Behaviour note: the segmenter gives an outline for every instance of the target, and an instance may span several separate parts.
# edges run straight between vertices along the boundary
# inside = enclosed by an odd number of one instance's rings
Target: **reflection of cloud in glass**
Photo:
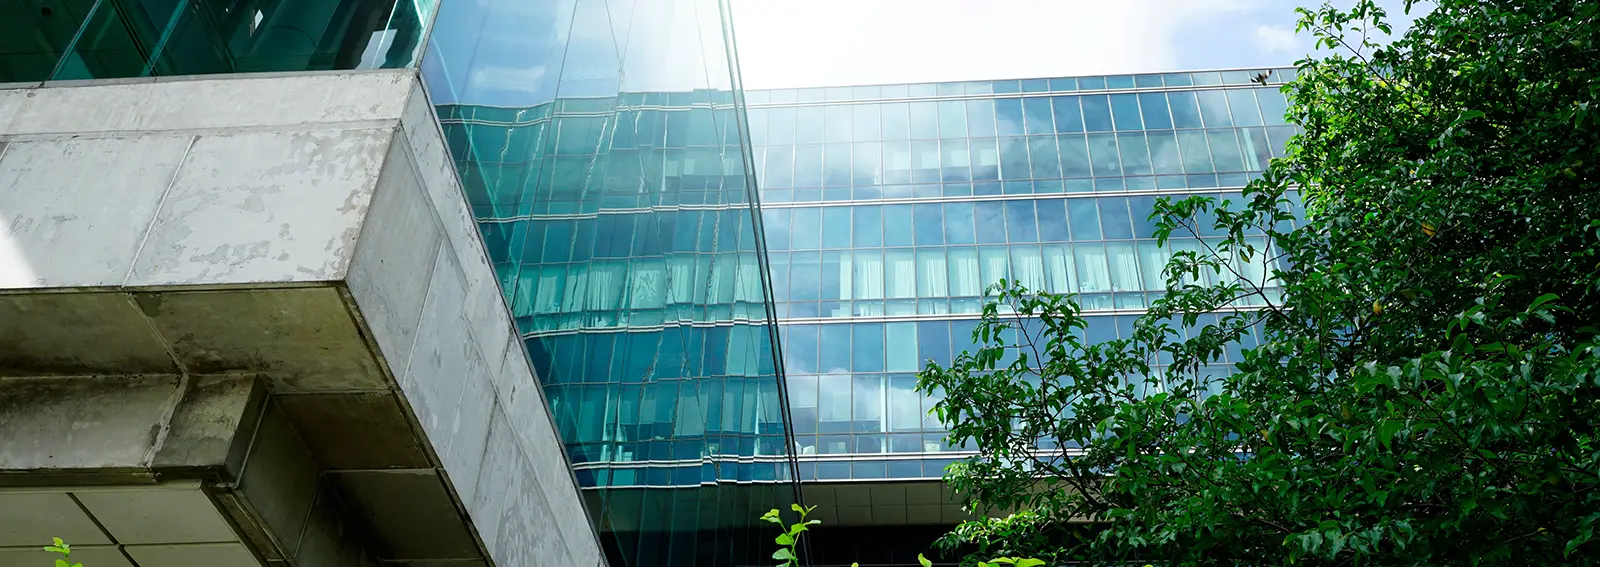
[[[530,67],[509,67],[490,65],[477,67],[470,70],[466,88],[467,92],[500,91],[540,93],[541,81],[549,71],[545,65]]]

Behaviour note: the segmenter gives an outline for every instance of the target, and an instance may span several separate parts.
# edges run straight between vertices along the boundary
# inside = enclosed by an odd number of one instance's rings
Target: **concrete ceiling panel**
[[[21,490],[0,491],[0,547],[30,547],[37,548],[50,543],[53,537],[60,537],[73,544],[110,544],[105,535],[72,499],[68,493]],[[38,565],[47,565],[48,561],[39,561]],[[14,563],[0,562],[8,566]]]
[[[381,560],[437,559],[481,559],[475,540],[462,523],[442,519],[458,517],[457,509],[441,478],[433,472],[403,471],[327,472],[339,489],[353,515],[369,526],[379,542]]]
[[[99,546],[79,545],[67,540],[71,547],[71,559],[74,564],[80,562],[89,567],[138,567],[129,562],[116,545]],[[59,555],[41,550],[44,544],[12,548],[0,548],[0,565],[23,567],[47,566],[52,564],[54,559],[60,559]]]
[[[142,567],[214,567],[219,566],[238,567],[261,566],[261,562],[241,543],[207,543],[202,544],[148,545],[127,545],[124,550]]]
[[[119,293],[0,294],[0,376],[33,376],[107,374],[176,374],[178,370],[161,339],[152,331],[138,308],[127,295]]]
[[[136,300],[191,373],[258,372],[271,378],[279,391],[373,390],[386,389],[387,384],[337,290],[332,287],[306,287],[213,291],[135,293]]]
[[[333,470],[350,469],[417,468],[431,467],[427,456],[395,397],[388,393],[355,393],[343,394],[302,393],[278,395],[274,400],[296,429],[302,432],[301,438],[325,468]]]
[[[237,541],[238,537],[197,483],[184,483],[128,488],[84,489],[73,492],[86,509],[122,544],[154,544],[220,542]]]

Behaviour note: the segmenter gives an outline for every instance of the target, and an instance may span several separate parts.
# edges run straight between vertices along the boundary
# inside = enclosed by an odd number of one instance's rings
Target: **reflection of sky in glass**
[[[442,4],[422,68],[435,104],[465,104],[510,107],[527,107],[561,98],[612,96],[620,92],[677,92],[708,88],[726,90],[731,84],[716,0],[466,0]]]

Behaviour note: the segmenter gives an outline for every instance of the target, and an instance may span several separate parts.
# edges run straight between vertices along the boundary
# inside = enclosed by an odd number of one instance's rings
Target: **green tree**
[[[1026,511],[1021,521],[969,523],[943,540],[1047,559],[1122,560],[1184,565],[1600,565],[1594,531],[1600,518],[1600,349],[1600,127],[1600,3],[1592,0],[1442,0],[1394,41],[1380,44],[1367,35],[1391,32],[1381,7],[1359,0],[1351,9],[1301,10],[1300,28],[1337,55],[1301,61],[1289,86],[1290,117],[1303,131],[1237,203],[1199,197],[1158,205],[1156,237],[1216,234],[1195,252],[1178,252],[1167,267],[1167,291],[1124,339],[1093,345],[1082,339],[1086,321],[1072,298],[1031,292],[1003,282],[974,336],[978,349],[920,374],[919,389],[945,393],[935,409],[956,442],[975,441],[980,455],[952,467],[945,478],[976,509]],[[1237,362],[1229,372],[1208,371],[1226,353]],[[1269,261],[1270,277],[1249,269]]]

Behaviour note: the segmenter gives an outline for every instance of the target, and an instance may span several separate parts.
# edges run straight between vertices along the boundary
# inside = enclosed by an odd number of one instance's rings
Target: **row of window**
[[[1241,128],[1088,134],[1071,134],[992,138],[953,139],[889,143],[868,142],[759,148],[756,157],[758,187],[773,189],[952,182],[1135,176],[1262,171],[1272,157],[1282,157],[1287,140],[1295,133],[1291,126],[1268,128]]]
[[[749,110],[752,143],[756,146],[878,141],[897,141],[1068,133],[1210,128],[1285,124],[1286,99],[1277,89],[1227,89],[1217,90],[1153,92],[1100,95],[983,99],[793,107],[761,108]],[[630,126],[619,123],[617,140],[613,141],[612,148],[643,146],[636,135],[621,135]]]
[[[581,487],[690,487],[719,481],[768,482],[789,478],[788,464],[763,462],[743,463],[715,463],[669,466],[581,468],[574,471]],[[798,463],[799,477],[802,481],[863,479],[929,479],[942,477],[945,468],[956,462],[958,458],[925,458],[919,459],[820,461],[803,459]]]
[[[1162,273],[1175,250],[1207,254],[1201,240],[1177,239],[1163,246],[1154,241],[972,247],[935,247],[794,254],[787,258],[773,255],[771,273],[776,302],[904,300],[981,297],[986,289],[1004,279],[1016,281],[1030,289],[1060,293],[1098,294],[1116,292],[1163,291],[1166,287]],[[1250,282],[1271,284],[1266,255],[1258,254],[1247,261],[1235,256],[1232,268]],[[871,315],[849,312],[848,304],[841,304],[834,313],[821,313],[817,316]],[[1202,272],[1208,283],[1233,275]]]
[[[1157,224],[1150,219],[1158,199],[1182,200],[1190,195],[1178,193],[1161,196],[994,200],[988,201],[818,207],[771,208],[761,211],[768,249],[776,250],[852,249],[953,244],[992,244],[1143,239],[1152,238]],[[1243,200],[1237,193],[1213,194],[1214,198],[1237,209]],[[1209,214],[1197,219],[1204,229],[1200,236],[1221,236],[1211,228],[1213,218]]]
[[[1058,195],[1075,193],[1226,188],[1239,188],[1260,177],[1260,171],[1213,174],[1189,174],[1063,179],[1011,180],[1007,181],[931,183],[908,185],[869,185],[863,186],[762,190],[761,197],[763,204],[849,201],[853,203],[886,199],[908,199],[1008,195]]]
[[[968,319],[873,323],[856,322],[787,324],[781,326],[784,364],[789,386],[791,407],[818,407],[830,399],[846,401],[831,405],[839,412],[828,415],[847,415],[854,376],[868,375],[864,379],[873,392],[884,391],[881,373],[890,373],[890,385],[901,384],[903,392],[910,392],[911,382],[895,382],[894,373],[914,373],[930,360],[947,365],[960,353],[973,348],[972,334],[979,320]],[[1137,315],[1088,315],[1081,337],[1089,345],[1132,336]],[[1216,324],[1218,314],[1201,315],[1195,326],[1187,326],[1175,321],[1172,326],[1179,339],[1194,335],[1199,329]],[[1240,362],[1242,349],[1254,339],[1247,339],[1244,345],[1235,345],[1219,363]],[[878,396],[864,397],[867,406],[878,407]],[[1017,341],[1016,330],[1012,328],[1005,337],[1014,345]],[[808,375],[823,378],[805,381]],[[820,405],[808,400],[824,400]],[[1030,330],[1038,324],[1031,321]]]
[[[1297,72],[1291,68],[1255,71],[1210,71],[1177,73],[983,81],[814,88],[746,91],[746,101],[751,105],[817,102],[834,102],[919,97],[1021,93],[1060,92],[1142,89],[1149,88],[1254,84],[1257,75],[1267,72],[1266,83],[1272,85],[1291,81]]]

